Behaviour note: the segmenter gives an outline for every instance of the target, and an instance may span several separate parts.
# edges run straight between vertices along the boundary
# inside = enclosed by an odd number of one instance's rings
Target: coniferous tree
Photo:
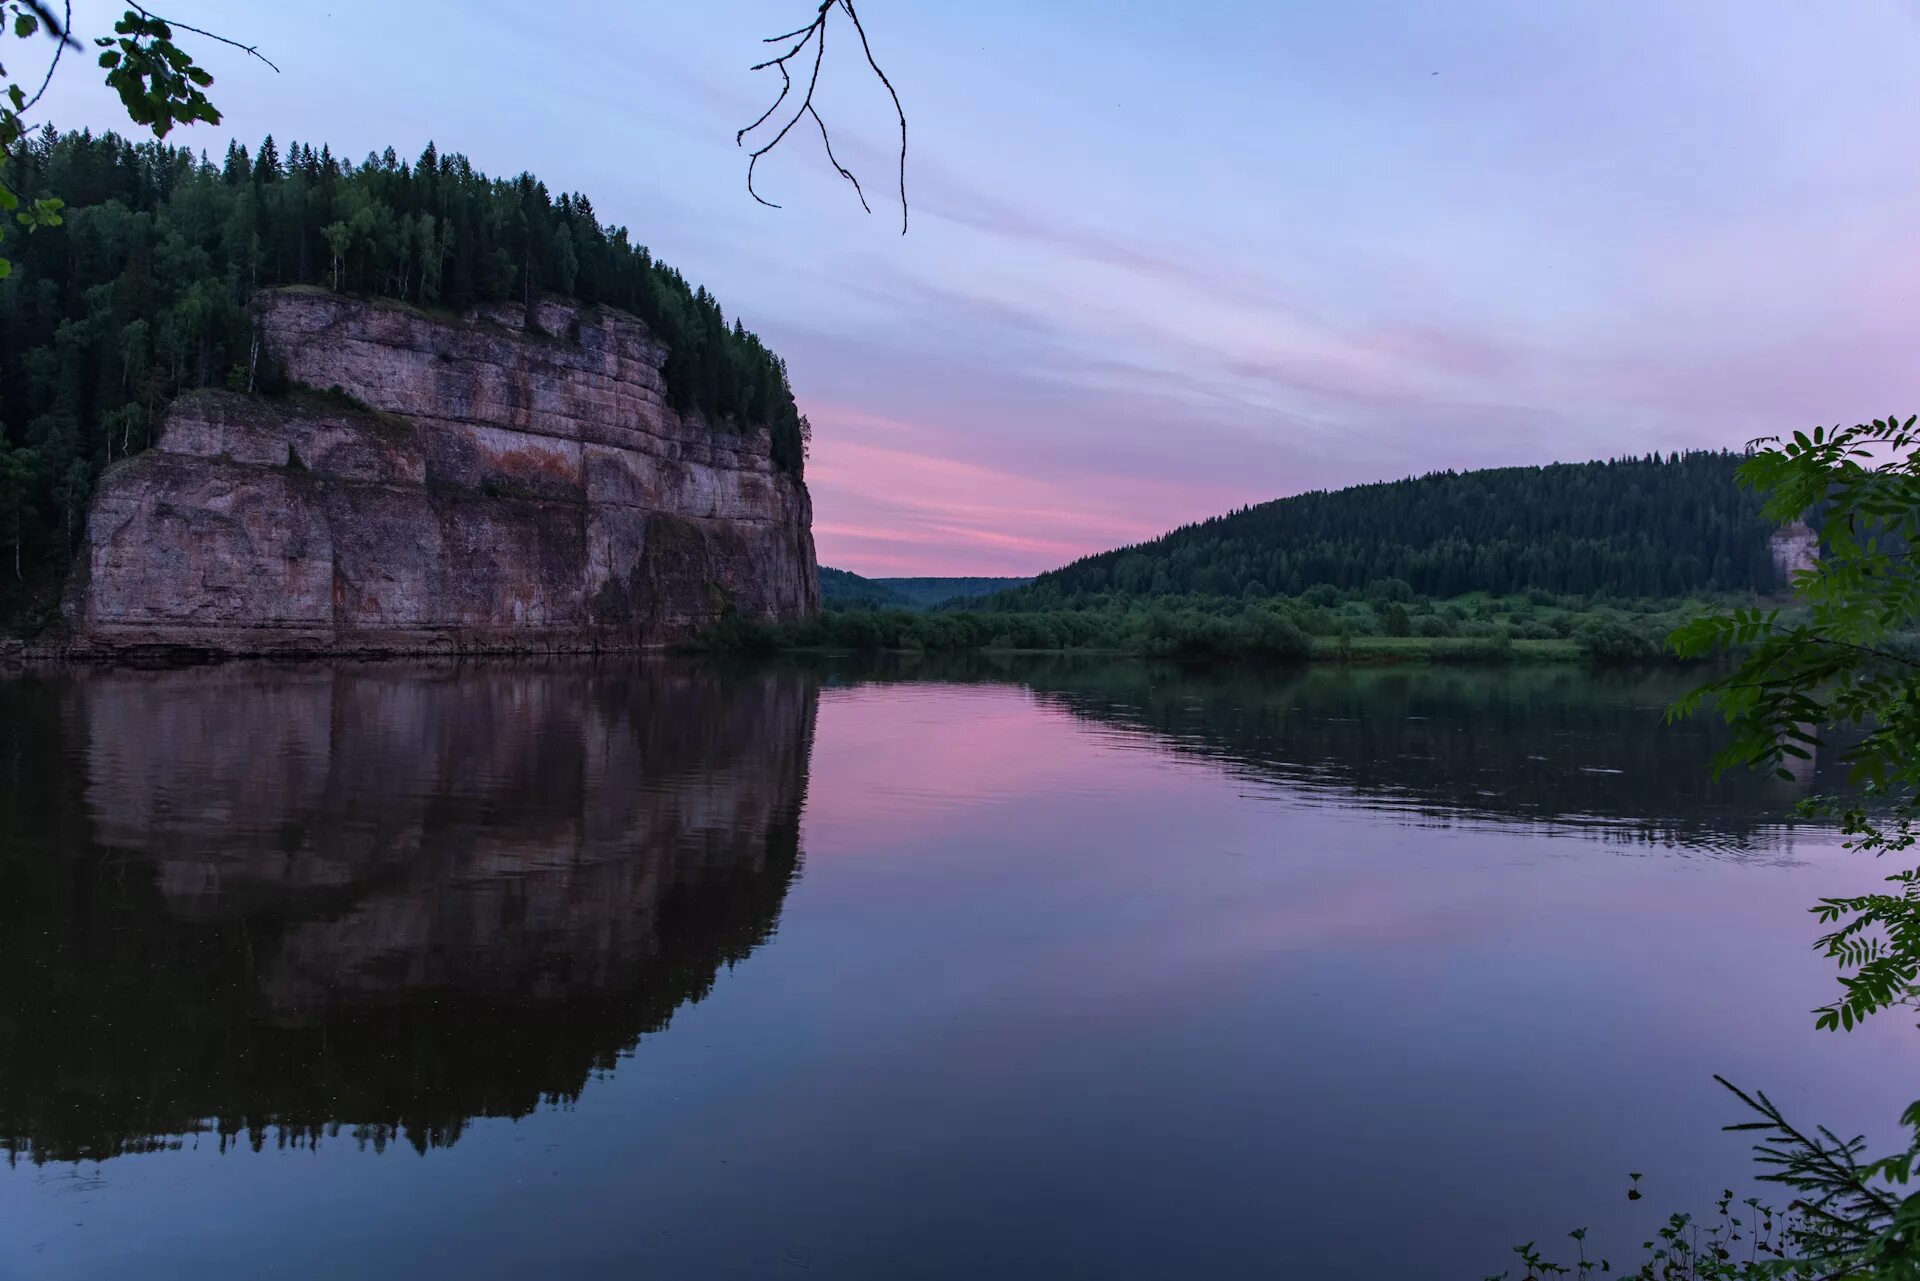
[[[254,164],[252,174],[254,181],[264,183],[278,180],[281,176],[280,162],[273,138],[270,133],[264,139]]]

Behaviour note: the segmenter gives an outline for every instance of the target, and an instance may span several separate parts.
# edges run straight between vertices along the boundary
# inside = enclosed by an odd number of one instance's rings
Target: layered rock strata
[[[267,292],[255,302],[262,352],[304,390],[279,399],[207,391],[177,400],[153,449],[108,469],[96,494],[65,611],[80,648],[183,647],[231,653],[395,652],[634,648],[682,639],[729,613],[764,621],[794,620],[819,608],[809,497],[801,479],[778,466],[767,428],[726,429],[668,405],[661,369],[669,353],[634,316],[565,302],[477,310],[458,320],[308,289]]]

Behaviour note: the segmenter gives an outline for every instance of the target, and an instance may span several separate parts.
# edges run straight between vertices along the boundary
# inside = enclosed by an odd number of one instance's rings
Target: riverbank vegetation
[[[958,606],[930,612],[852,605],[829,609],[813,620],[770,628],[731,618],[702,637],[701,647],[723,650],[819,649],[856,651],[1083,650],[1165,657],[1308,661],[1487,663],[1595,660],[1606,662],[1671,661],[1664,637],[1702,605],[1692,601],[1612,601],[1534,593],[1498,597],[1478,593],[1440,601],[1415,595],[1404,581],[1389,580],[1355,592],[1319,586],[1299,596],[1248,601],[1196,596],[1141,600],[1111,599],[1077,608],[1023,611]]]

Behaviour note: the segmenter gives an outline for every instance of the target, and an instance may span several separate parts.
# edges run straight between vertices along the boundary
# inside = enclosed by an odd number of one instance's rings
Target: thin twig
[[[763,38],[762,43],[772,44],[793,38],[811,30],[813,23],[780,35]],[[823,0],[818,9],[823,12],[830,7],[834,0]],[[816,23],[820,20],[816,18]]]
[[[33,108],[45,93],[67,47],[78,43],[68,34],[71,29],[71,0],[66,0],[64,25],[56,26],[48,19],[47,26],[58,38],[55,53],[43,78],[42,83],[32,97],[22,105],[16,115],[23,117]]]
[[[852,0],[840,0],[860,37],[863,50],[873,71],[887,89],[895,106],[900,128],[901,144],[899,162],[899,192],[902,208],[902,234],[906,235],[908,219],[908,207],[905,184],[905,168],[907,148],[907,122],[899,97],[890,80],[878,64],[872,52],[864,27],[855,11]]]
[[[783,63],[777,64],[783,79],[783,89],[766,111],[750,125],[738,131],[736,135],[736,146],[741,145],[745,134],[755,129],[769,118],[785,99],[791,89],[791,79]]]
[[[171,27],[177,27],[237,49],[259,60],[276,72],[281,72],[278,66],[259,52],[257,46],[248,45],[203,29],[162,17],[149,11],[138,4],[130,3],[129,8],[150,20],[162,22]]]
[[[830,162],[841,176],[847,179],[853,186],[865,212],[872,213],[858,181],[853,173],[840,164],[832,151],[826,125],[810,102],[805,109],[812,115],[819,127],[825,151]]]

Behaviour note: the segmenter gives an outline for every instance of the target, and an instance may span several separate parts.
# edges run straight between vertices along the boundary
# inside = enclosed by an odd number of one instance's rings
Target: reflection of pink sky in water
[[[1014,686],[903,685],[826,690],[821,699],[815,752],[811,763],[806,828],[838,856],[884,852],[894,841],[911,839],[962,817],[961,810],[1012,802],[1037,794],[1053,795],[1114,785],[1116,770],[1146,786],[1146,776],[1166,768],[1145,756],[1088,752],[1089,729],[1068,714],[1042,707],[1032,693]]]
[[[1291,983],[1323,954],[1362,951],[1395,958],[1395,1004],[1424,998],[1475,1006],[1489,988],[1520,986],[1538,1000],[1580,1003],[1594,1023],[1629,1037],[1649,1023],[1687,1022],[1719,1043],[1729,1064],[1774,1038],[1809,1039],[1824,1060],[1832,1038],[1803,1038],[1806,1008],[1831,998],[1833,975],[1807,948],[1816,932],[1804,908],[1818,896],[1867,888],[1885,871],[1808,832],[1737,859],[1624,840],[1608,829],[1460,822],[1341,803],[1338,795],[1248,778],[1246,768],[1169,754],[1148,734],[1082,721],[1017,687],[899,685],[830,690],[822,696],[806,814],[807,875],[797,892],[843,876],[897,893],[899,880],[939,886],[936,911],[994,912],[990,902],[1009,886],[1035,918],[1088,922],[1085,928],[1014,930],[1003,952],[960,981],[988,993],[1016,967],[1023,982],[1077,1009],[1123,1019],[1153,1004],[1233,986]],[[1857,1037],[1846,1053],[1891,1064],[1907,1040],[1892,1023]],[[1702,999],[1721,984],[1752,999]]]
[[[1164,738],[1078,719],[1018,688],[894,686],[827,691],[821,701],[804,832],[808,863],[781,931],[790,946],[838,948],[910,903],[909,917],[880,947],[863,938],[844,975],[866,1009],[925,1011],[862,1028],[901,1061],[970,1064],[962,1116],[1102,1087],[1117,1055],[1142,1079],[1177,1075],[1180,1092],[1127,1095],[1125,1129],[1217,1124],[1209,1142],[1249,1148],[1227,1161],[1303,1161],[1322,1171],[1319,1199],[1335,1205],[1398,1196],[1412,1209],[1385,1239],[1447,1241],[1463,1234],[1501,1243],[1586,1222],[1598,1241],[1639,1241],[1669,1209],[1700,1208],[1749,1169],[1745,1139],[1716,1129],[1741,1117],[1712,1075],[1763,1088],[1801,1117],[1883,1137],[1909,1098],[1912,1033],[1895,1017],[1843,1038],[1814,1031],[1808,1010],[1835,994],[1833,971],[1812,952],[1811,901],[1871,885],[1883,870],[1808,834],[1745,858],[1635,842],[1605,828],[1436,820],[1249,777],[1248,768],[1170,752]],[[1649,1213],[1619,1200],[1627,1169],[1659,1180]],[[1191,1090],[1216,1091],[1230,1123]],[[1347,1168],[1355,1142],[1370,1156]]]

